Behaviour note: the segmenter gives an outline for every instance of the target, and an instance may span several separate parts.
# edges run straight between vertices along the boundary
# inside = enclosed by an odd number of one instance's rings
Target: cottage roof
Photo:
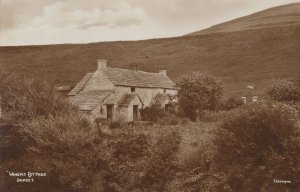
[[[132,102],[133,101],[135,97],[139,97],[138,98],[143,105],[143,102],[142,101],[137,94],[125,94],[121,99],[119,103],[120,106],[128,107]]]
[[[93,73],[87,73],[81,80],[68,94],[68,96],[74,96],[78,94],[84,87],[86,84],[90,79],[93,75]]]
[[[74,96],[78,94],[85,86],[88,82],[93,76],[95,74],[100,75],[104,75],[115,85],[120,86],[137,87],[152,88],[156,88],[175,89],[175,83],[166,75],[158,73],[153,73],[141,71],[137,71],[126,69],[114,68],[108,67],[104,70],[100,72],[102,73],[97,73],[97,71],[94,73],[87,73],[83,78],[68,94],[68,96]]]
[[[72,103],[76,105],[81,110],[85,111],[89,111],[93,109],[100,103],[101,103],[105,102],[108,97],[110,101],[110,99],[113,94],[114,93],[110,90],[88,90],[90,91],[86,91],[82,92],[75,96],[70,98]]]
[[[166,75],[158,73],[153,73],[141,71],[137,71],[126,69],[114,68],[108,67],[106,68],[108,69],[103,72],[108,76],[109,79],[114,85],[125,86],[143,87],[148,88],[163,88],[174,89],[175,87],[175,83]]]

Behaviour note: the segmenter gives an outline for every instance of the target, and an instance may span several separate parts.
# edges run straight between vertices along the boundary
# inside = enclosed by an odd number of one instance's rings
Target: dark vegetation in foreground
[[[11,77],[7,74],[1,74],[0,86],[3,99],[4,117],[1,121],[1,131],[2,151],[7,153],[1,154],[1,181],[3,181],[2,190],[7,191],[133,191],[137,189],[145,190],[164,191],[167,183],[175,174],[177,166],[175,157],[180,141],[177,129],[164,132],[155,142],[150,140],[146,135],[130,127],[124,127],[116,131],[111,135],[104,134],[86,119],[78,115],[78,111],[49,87],[43,83]],[[47,177],[36,178],[35,183],[16,183],[16,178],[8,177],[7,170],[14,172],[25,172],[30,171],[47,173]]]
[[[229,111],[206,108],[201,110],[199,121],[193,122],[184,117],[184,113],[177,113],[171,112],[167,114],[159,113],[161,116],[151,121],[152,115],[147,116],[149,122],[116,125],[104,132],[79,114],[77,110],[45,83],[21,78],[1,73],[0,84],[4,116],[1,120],[1,159],[0,168],[2,185],[1,191],[41,191],[62,192],[97,191],[110,192],[145,191],[149,192],[160,191],[178,192],[185,191],[191,192],[206,191],[247,191],[251,192],[262,191],[300,191],[300,164],[299,109],[299,104],[297,100],[290,101],[278,101],[272,96],[273,92],[279,93],[287,88],[274,83],[269,89],[270,97],[267,101],[234,107],[229,107]],[[8,177],[6,171],[21,172],[46,172],[48,177],[35,177],[35,183],[16,183],[15,177]],[[279,184],[273,183],[273,179],[291,180],[292,184]],[[235,106],[234,101],[225,101],[230,106]],[[154,114],[149,108],[147,114]],[[168,117],[170,121],[160,120]],[[300,86],[293,80],[295,87]]]

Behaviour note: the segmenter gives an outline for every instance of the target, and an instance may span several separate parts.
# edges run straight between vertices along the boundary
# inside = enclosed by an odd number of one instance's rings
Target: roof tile
[[[110,90],[91,90],[89,91],[81,92],[81,93],[73,97],[70,97],[71,102],[77,106],[78,106],[79,109],[85,111],[89,111],[93,109],[100,103],[101,103],[105,102],[106,98],[108,98],[114,93]]]
[[[137,94],[125,94],[121,99],[119,103],[120,106],[123,106],[128,107],[134,99],[136,95]]]
[[[114,85],[125,86],[143,87],[156,88],[165,88],[174,89],[175,87],[175,83],[166,75],[161,74],[157,73],[153,73],[141,71],[135,71],[127,69],[123,69],[107,67],[108,68],[104,72],[112,82]]]
[[[93,75],[93,73],[87,73],[81,80],[68,94],[68,96],[74,96],[78,94],[84,87],[86,84],[90,79]]]

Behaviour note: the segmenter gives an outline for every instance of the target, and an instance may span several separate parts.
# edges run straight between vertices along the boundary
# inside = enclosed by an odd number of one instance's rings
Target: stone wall
[[[107,118],[107,109],[106,105],[102,105],[100,104],[96,106],[90,113],[90,115],[91,115],[93,119],[100,118]]]

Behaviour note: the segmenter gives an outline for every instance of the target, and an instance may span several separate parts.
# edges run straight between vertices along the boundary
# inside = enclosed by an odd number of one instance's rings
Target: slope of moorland
[[[196,35],[213,33],[234,31],[254,29],[261,28],[279,26],[300,25],[300,3],[291,3],[293,4],[288,4],[272,8],[262,11],[243,17],[238,18],[227,22],[216,25],[204,30],[194,32],[188,35]]]
[[[85,44],[73,44],[30,46],[0,47],[0,70],[6,69],[10,72],[20,73],[40,79],[46,79],[54,85],[74,85],[83,77],[85,73],[95,70],[97,65],[97,59],[102,58],[109,60],[108,65],[115,67],[125,68],[129,68],[131,64],[138,64],[139,69],[149,71],[157,71],[165,68],[172,79],[176,80],[182,73],[196,71],[215,75],[223,81],[224,91],[226,96],[240,96],[248,94],[247,85],[251,85],[255,87],[252,94],[256,94],[261,95],[265,88],[268,81],[273,78],[284,78],[300,75],[300,25],[295,22],[291,25],[283,25],[274,23],[272,26],[216,33],[213,32],[190,36],[185,36],[173,38],[157,39],[138,41],[130,41],[108,42]],[[275,13],[276,11],[280,17],[280,8],[286,13],[286,7],[277,7],[275,12],[271,9],[261,13],[265,14],[269,11],[273,12],[274,20],[278,20]],[[299,4],[294,4],[299,13],[300,11]],[[293,20],[299,20],[299,14]]]

